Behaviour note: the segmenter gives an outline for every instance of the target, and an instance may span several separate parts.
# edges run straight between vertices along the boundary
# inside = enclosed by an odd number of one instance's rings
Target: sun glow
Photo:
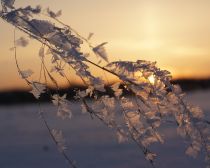
[[[154,75],[152,75],[148,77],[149,82],[152,84],[156,83],[155,82],[155,78]]]

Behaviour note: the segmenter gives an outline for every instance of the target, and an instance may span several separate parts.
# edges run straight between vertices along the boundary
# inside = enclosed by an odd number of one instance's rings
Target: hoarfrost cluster
[[[59,82],[52,75],[52,73],[57,73],[68,80],[63,65],[68,66],[75,71],[76,75],[82,80],[87,89],[83,90],[77,90],[76,97],[82,103],[81,108],[84,113],[89,113],[91,117],[96,118],[109,127],[115,130],[119,142],[132,141],[136,144],[143,153],[145,157],[151,164],[155,168],[155,159],[157,154],[150,150],[150,145],[156,143],[164,143],[165,139],[159,132],[159,127],[169,122],[177,126],[177,133],[189,143],[186,154],[195,158],[203,150],[206,155],[206,160],[207,166],[210,166],[210,126],[209,121],[206,121],[203,112],[199,107],[191,105],[185,100],[185,96],[178,85],[173,85],[170,83],[171,75],[168,71],[159,69],[156,65],[156,62],[152,62],[143,60],[138,60],[134,62],[128,61],[124,61],[108,62],[108,56],[105,48],[106,42],[94,46],[89,42],[94,33],[90,33],[87,39],[81,36],[73,29],[59,20],[58,18],[62,13],[62,11],[55,12],[49,9],[43,10],[41,6],[33,7],[29,6],[15,9],[14,4],[15,0],[1,0],[2,8],[0,16],[3,20],[11,24],[17,29],[25,33],[31,38],[39,41],[42,45],[39,52],[44,74],[48,78],[59,88]],[[21,70],[17,64],[20,75],[32,89],[31,92],[38,100],[43,93],[49,92],[47,82],[34,81],[30,80],[33,73],[31,69]],[[57,108],[57,115],[63,119],[72,118],[70,102],[66,99],[67,95],[52,94],[50,92],[52,102]],[[106,82],[100,77],[95,76],[90,70],[90,65],[100,69],[118,78],[118,82],[105,86]],[[54,129],[50,132],[59,149],[68,161],[67,155],[64,153],[65,148],[62,132]],[[44,63],[45,55],[51,56],[52,69],[49,72]],[[91,54],[95,54],[99,59],[108,64],[102,67],[99,63],[94,63],[91,59]],[[26,46],[29,41],[22,37],[16,41],[14,48],[17,46]],[[81,46],[83,43],[87,43],[93,53],[87,53],[82,51]],[[90,97],[94,100],[91,103],[86,99]],[[129,92],[133,96],[128,96],[123,92]],[[113,94],[107,94],[108,88]],[[70,166],[75,167],[71,161]],[[48,16],[48,19],[42,19]]]

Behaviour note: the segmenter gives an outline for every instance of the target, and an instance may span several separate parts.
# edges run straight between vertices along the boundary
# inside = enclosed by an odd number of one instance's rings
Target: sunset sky
[[[93,43],[97,44],[105,41],[109,43],[106,46],[110,61],[119,60],[133,60],[142,59],[156,61],[159,67],[169,70],[175,78],[199,78],[210,77],[210,0],[58,0],[16,0],[15,6],[35,5],[39,4],[43,7],[49,7],[56,11],[62,9],[62,15],[59,19],[70,25],[86,38],[90,32],[94,32]],[[0,90],[26,87],[25,83],[18,75],[14,59],[14,53],[8,49],[13,46],[13,32],[14,28],[0,19]],[[40,66],[38,56],[37,57],[40,44],[32,40],[29,47],[18,49],[19,62],[23,68],[30,68],[37,72]],[[17,32],[17,36],[22,36],[23,34]]]

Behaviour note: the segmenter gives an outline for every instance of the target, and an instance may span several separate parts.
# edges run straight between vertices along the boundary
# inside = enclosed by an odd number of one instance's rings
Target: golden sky
[[[210,0],[58,0],[16,0],[16,6],[36,5],[39,4],[44,7],[50,7],[56,11],[62,9],[63,14],[60,19],[74,28],[82,35],[86,37],[91,31],[95,34],[92,40],[96,44],[106,41],[109,42],[106,47],[109,55],[110,61],[117,60],[134,60],[141,59],[157,61],[159,67],[171,71],[174,77],[193,77],[198,78],[210,76]],[[14,56],[13,52],[9,51],[13,44],[13,27],[0,20],[0,90],[23,87],[27,85],[19,78],[15,65]],[[23,69],[32,68],[36,73],[40,65],[38,57],[38,51],[41,44],[31,41],[29,47],[18,49],[18,56],[20,64]],[[22,36],[22,33],[17,33],[17,36]]]

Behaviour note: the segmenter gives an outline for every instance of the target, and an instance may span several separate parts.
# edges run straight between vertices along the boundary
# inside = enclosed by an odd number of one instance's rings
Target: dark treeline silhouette
[[[33,103],[37,102],[37,101],[32,94],[27,91],[23,90],[16,90],[12,91],[4,91],[0,92],[0,105],[18,104],[23,103]],[[181,86],[182,90],[186,92],[195,90],[199,90],[210,89],[210,79],[179,79],[171,81],[174,84],[178,84]],[[78,89],[82,90],[86,89],[85,87],[81,86],[76,86],[69,88],[65,88],[61,89],[58,91],[54,89],[49,89],[47,93],[48,94],[42,94],[40,98],[40,101],[43,102],[48,102],[51,100],[49,96],[57,93],[61,95],[66,94],[67,94],[67,98],[70,100],[75,100],[76,92]],[[106,87],[107,94],[108,93],[111,97],[113,94],[113,93],[110,88]],[[122,88],[123,90],[124,95],[126,95],[130,94],[129,92]],[[102,95],[102,93],[97,93],[100,95]]]
[[[210,89],[210,78],[206,79],[181,79],[173,80],[172,83],[175,84],[179,84],[181,86],[182,90],[186,92],[194,90],[201,90]]]

